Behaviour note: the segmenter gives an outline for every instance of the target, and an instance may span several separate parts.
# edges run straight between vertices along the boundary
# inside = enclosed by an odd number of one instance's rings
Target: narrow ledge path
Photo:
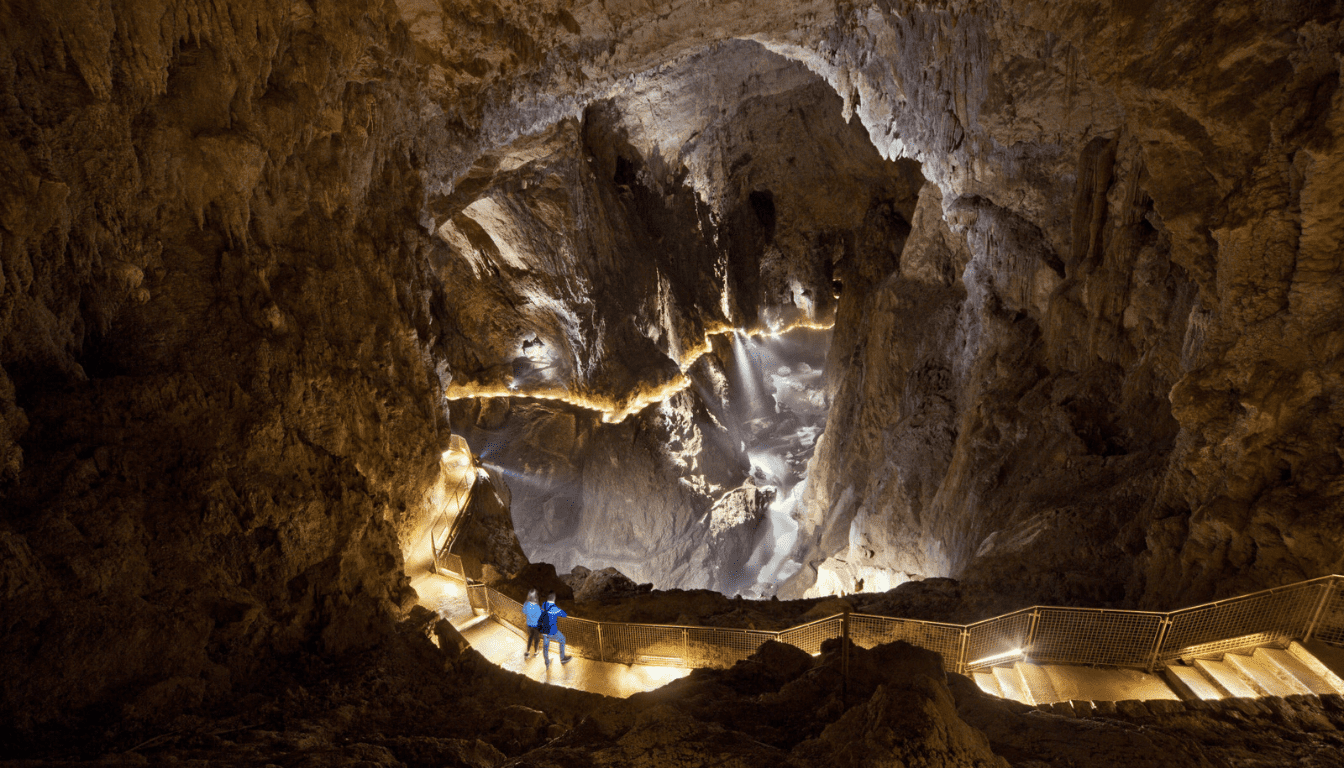
[[[456,579],[433,573],[425,573],[411,581],[419,596],[419,604],[447,619],[482,656],[497,666],[543,683],[621,698],[656,689],[691,673],[689,668],[609,663],[574,656],[567,664],[560,663],[558,643],[552,642],[550,649],[551,661],[548,667],[540,655],[524,660],[526,638],[513,628],[487,615],[477,615],[470,606],[465,585]]]
[[[1218,703],[1255,709],[1254,700],[1264,698],[1319,700],[1318,696],[1338,699],[1344,692],[1344,650],[1318,641],[1304,644],[1293,641],[1286,649],[1264,647],[1172,664],[1156,674],[1135,669],[1063,664],[1034,664],[1021,661],[977,669],[969,677],[986,693],[1057,714],[1076,717],[1111,714],[1117,707],[1162,712]],[[550,665],[539,655],[524,659],[526,638],[520,629],[471,608],[464,581],[440,573],[425,571],[411,582],[422,605],[452,623],[472,647],[493,664],[539,682],[621,698],[660,687],[690,674],[690,668],[611,663],[573,656],[569,663],[561,664],[558,643],[552,643]]]

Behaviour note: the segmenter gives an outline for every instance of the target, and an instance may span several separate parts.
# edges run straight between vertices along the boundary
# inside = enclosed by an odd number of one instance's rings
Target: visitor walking
[[[542,634],[538,628],[538,622],[542,613],[541,607],[538,603],[537,589],[531,589],[528,594],[523,609],[528,630],[527,644],[524,657],[528,659],[536,654],[536,648],[542,644]]]
[[[541,643],[543,657],[546,665],[549,666],[549,643],[551,638],[557,638],[560,645],[560,660],[563,665],[572,658],[566,655],[566,638],[558,629],[558,619],[568,615],[555,602],[556,597],[553,592],[548,595],[547,601],[541,605],[541,614],[538,624],[538,628],[543,636]]]

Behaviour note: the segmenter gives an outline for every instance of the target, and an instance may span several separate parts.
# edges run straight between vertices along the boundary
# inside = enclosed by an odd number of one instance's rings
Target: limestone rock
[[[577,565],[564,580],[573,589],[574,599],[578,601],[617,599],[647,592],[653,588],[651,584],[638,585],[613,568],[607,568],[596,571]]]

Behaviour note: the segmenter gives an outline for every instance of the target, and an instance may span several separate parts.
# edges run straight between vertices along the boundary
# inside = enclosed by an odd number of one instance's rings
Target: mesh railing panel
[[[1030,608],[964,627],[957,625],[850,613],[849,628],[851,640],[864,649],[899,639],[939,653],[947,670],[970,669],[1014,661],[1019,652],[1037,662],[1147,667],[1164,619],[1171,619],[1157,660],[1162,663],[1184,656],[1203,656],[1302,638],[1315,618],[1313,638],[1344,646],[1344,577],[1334,576],[1164,614],[1160,613],[1045,607]],[[728,667],[753,654],[765,642],[774,638],[816,655],[825,640],[841,636],[845,619],[838,615],[778,632],[730,628],[601,623],[569,616],[559,621],[571,654],[618,663],[702,667]],[[520,603],[483,584],[467,584],[470,605],[525,633],[525,620]],[[449,555],[460,569],[460,558]]]
[[[778,632],[778,640],[795,646],[813,655],[819,654],[823,641],[841,636],[842,622],[842,617],[838,615]]]
[[[1336,579],[1334,583],[1334,587],[1318,620],[1313,637],[1323,641],[1338,645],[1344,644],[1344,580]]]
[[[487,599],[487,591],[489,588],[482,584],[468,584],[467,591],[469,602],[472,608],[478,610],[488,610],[489,606]]]
[[[1041,608],[1028,654],[1033,662],[1043,662],[1143,667],[1151,661],[1165,614],[1057,608]]]
[[[572,655],[578,655],[586,658],[598,660],[602,659],[599,641],[598,622],[574,617],[565,617],[558,620],[558,629],[565,636],[567,643],[567,654]]]
[[[602,623],[602,647],[606,661],[629,664],[635,663],[660,666],[685,666],[687,640],[685,629],[681,627],[635,624]]]
[[[748,657],[767,641],[776,639],[777,632],[709,627],[686,627],[687,651],[687,666],[702,667],[727,668]]]
[[[849,621],[850,640],[857,646],[870,649],[879,645],[900,640],[939,653],[943,660],[944,668],[949,671],[957,671],[963,626],[888,617],[857,614],[850,614]]]
[[[986,665],[1005,660],[1005,656],[1025,649],[1031,625],[1031,609],[1024,610],[987,620],[968,627],[965,664],[969,668]]]
[[[515,600],[493,589],[487,587],[489,597],[491,614],[500,620],[508,623],[525,632],[527,627],[525,616],[522,609],[522,605]]]
[[[465,576],[465,571],[460,556],[453,553],[442,553],[439,558],[439,566],[447,570],[460,576]]]
[[[1315,612],[1327,582],[1310,582],[1169,613],[1172,622],[1162,646],[1160,660],[1164,661],[1182,657],[1209,655],[1265,644],[1284,643],[1303,634]]]

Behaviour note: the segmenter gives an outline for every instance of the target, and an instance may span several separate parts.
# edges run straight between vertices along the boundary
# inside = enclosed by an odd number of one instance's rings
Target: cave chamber
[[[20,756],[86,763],[145,759],[499,766],[512,759],[595,765],[853,762],[1074,763],[1105,755],[1137,764],[1340,761],[1335,700],[1185,714],[1212,736],[1195,740],[1163,718],[1043,719],[994,702],[908,648],[798,655],[778,645],[734,672],[697,674],[655,696],[612,702],[506,675],[473,655],[454,628],[417,603],[412,574],[427,569],[437,524],[472,489],[459,538],[486,580],[536,573],[531,561],[616,568],[658,586],[703,588],[692,602],[639,593],[601,608],[630,621],[654,612],[741,627],[832,607],[964,623],[1033,604],[1164,610],[1331,574],[1344,564],[1344,329],[1344,92],[1339,1],[1048,3],[1014,0],[681,3],[105,0],[0,4],[0,722],[0,744]],[[835,693],[841,658],[856,665],[855,687]]]

